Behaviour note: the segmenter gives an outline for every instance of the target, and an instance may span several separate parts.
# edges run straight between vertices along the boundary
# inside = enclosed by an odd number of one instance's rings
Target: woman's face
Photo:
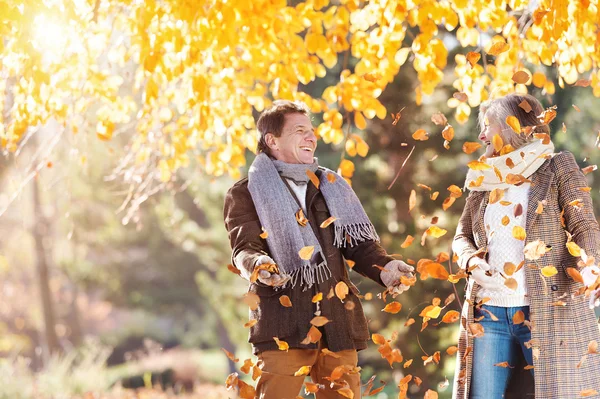
[[[502,130],[503,132],[503,127],[501,124],[494,116],[486,114],[484,117],[484,126],[481,132],[478,137],[480,141],[482,141],[486,148],[484,155],[485,157],[489,158],[494,156],[494,147],[492,141],[494,136],[497,134],[503,139]]]

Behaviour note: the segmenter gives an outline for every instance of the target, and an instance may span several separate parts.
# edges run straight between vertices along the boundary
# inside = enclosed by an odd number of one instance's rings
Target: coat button
[[[558,285],[554,285],[556,284],[552,285],[551,286],[551,290],[554,291],[558,291],[559,288]]]

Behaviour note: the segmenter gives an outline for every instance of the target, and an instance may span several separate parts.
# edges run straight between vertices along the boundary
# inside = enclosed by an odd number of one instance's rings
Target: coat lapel
[[[547,198],[548,191],[550,187],[552,179],[552,173],[548,169],[549,162],[547,161],[532,175],[530,180],[532,181],[528,200],[528,204],[526,224],[526,231],[531,232],[541,216],[536,212],[539,202]]]

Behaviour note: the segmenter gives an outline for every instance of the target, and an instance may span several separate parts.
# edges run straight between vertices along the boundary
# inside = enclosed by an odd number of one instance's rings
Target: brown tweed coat
[[[537,239],[553,247],[539,261],[528,261],[524,267],[530,304],[532,338],[530,342],[534,351],[534,383],[529,372],[517,366],[505,397],[551,399],[579,398],[581,391],[594,389],[600,393],[600,354],[588,355],[584,363],[578,366],[583,356],[587,354],[589,341],[595,340],[600,344],[600,331],[593,310],[589,309],[586,298],[572,296],[583,285],[570,278],[566,271],[568,267],[577,267],[578,258],[571,256],[566,247],[567,236],[560,220],[563,209],[566,230],[572,234],[574,242],[599,261],[600,229],[593,212],[592,201],[589,193],[579,189],[587,186],[586,180],[571,153],[563,152],[546,161],[530,178],[532,182],[526,220],[526,244]],[[486,257],[487,240],[483,219],[489,196],[489,191],[474,191],[469,194],[453,241],[453,251],[458,257],[459,267],[465,268],[469,259],[474,256]],[[473,338],[468,329],[473,322],[473,306],[465,302],[461,319],[457,366],[454,381],[453,398],[468,399],[473,365]],[[479,286],[469,278],[465,296],[474,304]],[[558,270],[558,274],[548,278],[541,275],[539,268],[554,265]],[[581,199],[584,205],[580,209],[568,204],[577,199]],[[541,214],[536,213],[538,202],[543,200],[547,201]],[[599,398],[600,394],[589,397]]]

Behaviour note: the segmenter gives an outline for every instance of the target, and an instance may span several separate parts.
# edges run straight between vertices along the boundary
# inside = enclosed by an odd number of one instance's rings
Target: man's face
[[[299,113],[285,114],[285,120],[281,136],[277,137],[271,134],[267,139],[267,143],[270,147],[272,156],[278,160],[292,164],[312,164],[314,155],[317,145],[317,139],[314,133],[314,129],[310,120],[306,115]]]

